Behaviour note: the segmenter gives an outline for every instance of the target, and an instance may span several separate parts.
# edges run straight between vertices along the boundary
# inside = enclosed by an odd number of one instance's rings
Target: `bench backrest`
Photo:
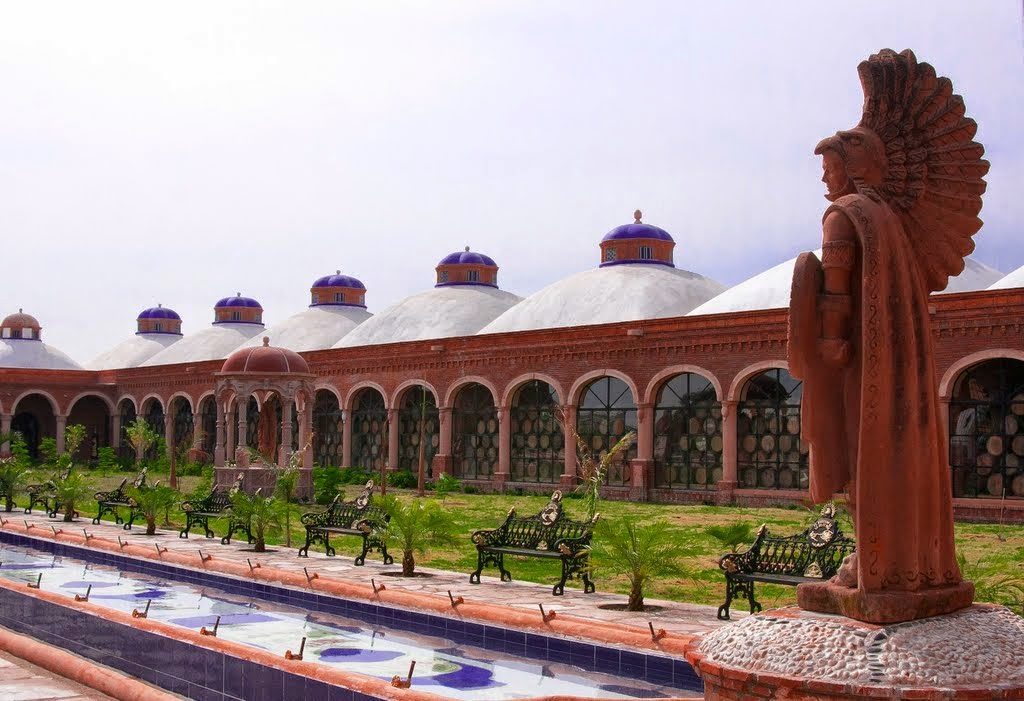
[[[842,533],[835,519],[835,507],[829,504],[824,507],[818,520],[800,534],[782,537],[770,535],[766,526],[760,528],[754,544],[741,558],[746,572],[764,573],[828,579],[835,575],[846,556],[854,552],[856,543]]]
[[[390,519],[383,510],[371,504],[371,499],[374,488],[374,480],[369,480],[356,498],[351,501],[342,501],[340,494],[335,496],[325,512],[303,514],[302,521],[305,525],[312,526],[354,528],[360,521],[368,521],[382,525]]]
[[[545,550],[553,548],[557,541],[568,538],[589,540],[594,523],[574,521],[566,517],[562,504],[562,496],[560,491],[555,491],[547,505],[535,515],[528,517],[516,517],[514,509],[510,510],[508,517],[499,529],[499,539],[502,545],[526,549]]]

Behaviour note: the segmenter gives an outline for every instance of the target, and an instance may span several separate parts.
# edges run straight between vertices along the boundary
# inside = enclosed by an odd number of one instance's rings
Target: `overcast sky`
[[[674,234],[676,264],[731,285],[819,243],[823,187],[813,147],[820,138],[858,122],[862,97],[855,65],[879,48],[909,49],[951,78],[979,127],[991,166],[975,258],[1006,272],[1024,264],[1024,67],[1020,0],[973,2],[746,3],[546,1],[386,2],[29,2],[6,0],[0,6],[0,316],[23,307],[42,321],[45,340],[84,363],[134,332],[137,312],[159,302],[180,312],[186,334],[209,325],[215,300],[239,291],[261,301],[269,325],[305,308],[313,279],[339,268],[365,282],[370,312],[432,285],[436,260],[467,245],[498,260],[501,287],[525,296],[562,277],[598,264],[598,239],[641,207],[646,220]]]

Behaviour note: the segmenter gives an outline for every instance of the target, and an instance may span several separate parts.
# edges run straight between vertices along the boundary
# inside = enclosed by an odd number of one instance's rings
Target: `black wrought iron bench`
[[[356,499],[350,502],[342,501],[338,494],[325,511],[306,513],[300,518],[306,529],[306,542],[298,551],[298,556],[307,557],[309,548],[313,543],[322,543],[328,556],[335,556],[335,549],[330,543],[331,535],[355,536],[362,538],[362,552],[356,557],[354,565],[363,566],[367,553],[374,549],[382,554],[384,564],[389,565],[394,563],[393,557],[388,553],[382,532],[387,526],[390,516],[382,510],[370,503],[374,482],[370,480]]]
[[[23,512],[30,515],[37,504],[43,506],[46,514],[51,517],[55,517],[60,508],[56,495],[56,483],[53,478],[41,483],[27,485],[26,492],[29,497],[29,503]],[[57,480],[66,479],[70,474],[70,467],[57,476]],[[76,510],[75,516],[79,515]]]
[[[187,538],[191,529],[195,526],[203,526],[206,538],[211,538],[215,536],[209,525],[210,520],[229,515],[231,507],[231,496],[241,488],[244,477],[243,473],[239,473],[233,485],[228,489],[214,487],[208,496],[201,500],[195,501],[186,501],[181,504],[181,508],[186,516],[186,525],[179,534],[179,538]]]
[[[98,512],[92,521],[93,525],[99,525],[102,516],[107,513],[112,514],[116,524],[123,524],[124,530],[130,530],[138,511],[131,499],[129,491],[128,479],[124,478],[118,487],[110,491],[98,492],[94,495],[98,503]],[[144,486],[146,481],[146,475],[148,468],[144,467],[131,483],[131,488],[138,489]],[[129,512],[127,521],[123,520],[118,509],[123,507],[128,508]]]
[[[755,582],[794,586],[807,582],[827,580],[836,574],[846,556],[855,551],[855,541],[842,533],[836,520],[835,505],[828,504],[823,507],[819,517],[811,526],[799,534],[791,536],[771,536],[766,525],[759,527],[755,541],[746,552],[724,554],[718,563],[726,578],[726,601],[718,610],[718,619],[730,620],[730,607],[733,600],[742,597],[747,599],[751,614],[761,611],[762,607],[753,594]]]
[[[582,579],[585,593],[594,593],[595,587],[590,577],[589,562],[590,540],[599,515],[586,522],[569,520],[564,514],[561,491],[555,491],[546,507],[536,515],[528,517],[517,517],[514,508],[510,510],[504,522],[498,528],[475,531],[471,538],[478,551],[478,567],[470,576],[470,583],[479,584],[481,571],[488,565],[496,566],[500,570],[501,581],[512,581],[511,573],[505,568],[504,555],[525,556],[561,560],[561,576],[552,593],[556,596],[562,595],[568,579],[578,577]]]

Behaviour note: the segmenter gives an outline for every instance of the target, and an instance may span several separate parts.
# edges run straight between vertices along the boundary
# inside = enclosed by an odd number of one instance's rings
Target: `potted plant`
[[[385,495],[377,498],[376,503],[389,515],[390,519],[383,533],[384,539],[391,548],[393,544],[402,550],[402,576],[409,577],[415,574],[415,553],[424,553],[429,546],[446,545],[455,542],[456,529],[453,517],[436,502],[420,499],[403,502],[393,495]]]
[[[593,550],[598,565],[614,573],[625,574],[630,583],[630,591],[626,611],[644,611],[644,587],[652,578],[681,573],[678,559],[689,552],[679,544],[678,536],[664,520],[646,524],[639,524],[628,518],[601,522],[596,529]]]
[[[130,498],[131,506],[144,516],[146,523],[145,535],[155,535],[157,526],[156,521],[159,514],[172,506],[179,497],[179,493],[168,486],[164,486],[157,482],[152,485],[143,484],[133,489]]]
[[[253,551],[258,552],[266,552],[266,536],[269,531],[278,531],[282,526],[282,510],[280,502],[273,497],[262,497],[262,489],[257,489],[255,493],[250,495],[240,489],[231,495],[233,517],[242,521],[247,522],[254,542]]]

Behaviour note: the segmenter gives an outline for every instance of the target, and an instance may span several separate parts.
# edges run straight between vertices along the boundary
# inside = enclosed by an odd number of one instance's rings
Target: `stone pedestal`
[[[801,584],[797,589],[798,604],[803,610],[847,616],[860,621],[882,624],[896,623],[943,615],[964,609],[974,601],[974,584],[964,581],[954,585],[932,588],[916,591],[865,592],[830,581]]]
[[[277,475],[279,471],[276,467],[268,465],[254,465],[247,467],[234,466],[215,468],[215,486],[219,488],[228,489],[232,486],[239,473],[243,474],[243,480],[242,487],[244,491],[251,494],[262,487],[264,497],[272,495],[276,486]],[[299,476],[295,496],[297,500],[304,501],[312,498],[313,493],[312,470],[303,468],[299,470]]]
[[[766,699],[850,701],[867,698],[904,699],[1024,699],[1024,620],[1001,606],[978,604],[948,615],[883,626],[791,607],[751,616],[717,630],[689,644],[684,655],[705,683],[705,699],[712,701]]]

